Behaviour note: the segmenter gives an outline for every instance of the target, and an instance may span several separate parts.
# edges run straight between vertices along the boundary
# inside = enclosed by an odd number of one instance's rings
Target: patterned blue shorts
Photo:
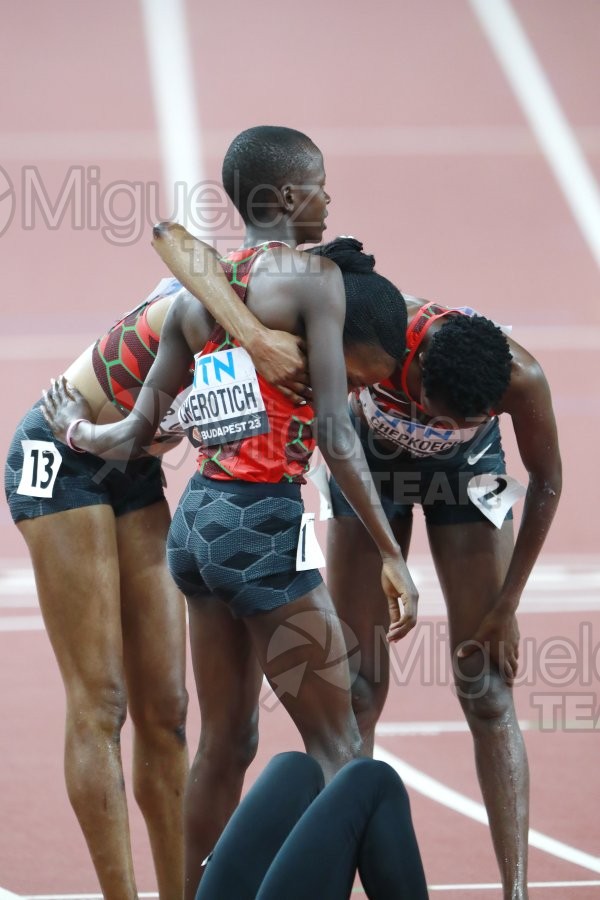
[[[296,554],[303,508],[299,485],[283,483],[271,484],[236,481],[214,481],[196,473],[190,480],[174,514],[167,543],[168,562],[171,574],[181,591],[188,597],[211,593],[217,595],[227,603],[235,616],[242,617],[274,609],[302,596],[321,584],[322,579],[318,569],[296,572]]]

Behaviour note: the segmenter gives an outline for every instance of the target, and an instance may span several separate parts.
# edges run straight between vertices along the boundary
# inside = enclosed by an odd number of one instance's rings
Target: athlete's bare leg
[[[340,516],[328,522],[327,557],[327,581],[338,615],[358,640],[359,653],[350,655],[352,674],[352,702],[362,738],[364,754],[372,756],[376,724],[381,714],[387,695],[389,683],[389,662],[388,647],[385,635],[389,625],[388,603],[381,587],[381,558],[376,546],[359,519],[352,516]],[[392,528],[406,560],[410,542],[412,518],[393,520]]]
[[[361,753],[362,743],[351,703],[349,666],[345,640],[333,603],[325,585],[321,584],[311,592],[277,609],[245,618],[260,663],[273,689],[292,718],[301,735],[307,751],[321,764],[327,782],[347,762]]]
[[[512,691],[494,666],[486,667],[480,652],[460,661],[455,677],[459,698],[473,736],[477,771],[502,879],[505,900],[524,900],[527,896],[527,853],[529,806],[529,775],[526,751],[514,708]],[[512,522],[506,522],[500,531],[488,522],[448,526],[429,526],[428,531],[431,548],[448,609],[452,650],[473,635],[484,616],[494,603],[504,579],[513,548]]]
[[[213,596],[188,598],[191,653],[201,718],[201,731],[199,745],[191,767],[185,797],[185,899],[193,900],[202,874],[202,861],[211,851],[240,799],[245,774],[256,753],[258,741],[258,701],[262,680],[262,675],[244,622],[233,618],[226,604]]]
[[[188,759],[185,735],[187,696],[185,685],[185,656],[186,644],[185,601],[172,580],[166,564],[165,549],[170,517],[167,502],[161,501],[116,519],[121,579],[121,608],[125,671],[130,712],[134,727],[133,788],[147,826],[161,900],[181,900],[183,889],[183,800],[188,769]]]
[[[186,796],[186,900],[193,900],[202,872],[201,862],[211,850],[240,799],[245,773],[256,752],[258,733],[258,701],[264,671],[277,695],[297,726],[308,752],[320,762],[327,780],[348,761],[360,753],[361,740],[351,705],[346,646],[336,613],[326,588],[322,586],[278,609],[235,620],[224,603],[214,597],[188,598],[190,636],[193,663],[201,715],[200,745],[191,769]]]
[[[120,733],[126,714],[126,694],[123,668],[118,558],[115,520],[111,508],[103,505],[72,510],[21,522],[18,526],[28,545],[34,568],[39,599],[47,631],[63,678],[66,694],[65,774],[68,794],[86,840],[104,897],[108,900],[134,900],[137,896],[133,869],[120,747]]]

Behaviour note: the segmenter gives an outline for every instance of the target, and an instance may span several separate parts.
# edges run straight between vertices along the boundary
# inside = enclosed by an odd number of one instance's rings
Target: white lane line
[[[556,98],[516,13],[508,0],[470,0],[471,5],[534,132],[596,262],[600,267],[600,191],[593,173],[578,143],[573,131]]]
[[[376,736],[387,736],[435,736],[443,734],[460,733],[469,733],[469,727],[466,720],[450,721],[424,721],[402,722],[379,722],[376,727]],[[536,726],[528,721],[520,720],[519,725],[522,731],[530,730]]]
[[[485,890],[501,890],[503,886],[499,883],[482,883],[480,884],[432,885],[428,886],[428,890],[438,892],[464,890],[462,891]],[[552,889],[556,888],[577,887],[595,887],[600,885],[600,881],[558,881],[554,882],[528,882],[528,888],[548,888]]]
[[[18,900],[103,900],[103,895],[96,893],[76,893],[78,894],[29,895],[18,898]],[[149,898],[158,898],[158,893],[154,892],[139,892],[137,895],[138,898]],[[0,900],[2,899],[0,894]]]
[[[521,614],[541,614],[563,612],[565,592],[569,597],[569,607],[572,612],[593,613],[600,610],[600,560],[596,556],[574,555],[572,556],[547,556],[545,561],[537,565],[526,587],[520,607]],[[0,631],[43,630],[43,623],[40,617],[18,615],[19,611],[39,609],[33,570],[25,559],[0,559]],[[410,567],[421,596],[420,607],[421,618],[432,617],[445,617],[446,610],[436,573],[430,560],[421,555],[416,555]],[[307,497],[307,509],[312,501]],[[581,635],[580,640],[584,641],[585,635]]]
[[[396,770],[407,786],[427,797],[475,821],[488,826],[488,817],[484,806],[422,772],[376,744],[374,752],[375,758],[384,761]],[[596,873],[600,873],[600,857],[594,856],[564,843],[531,828],[529,834],[529,845],[556,857]]]
[[[162,0],[141,0],[148,57],[148,62],[165,176],[165,195],[170,198],[178,195],[173,193],[175,184],[182,183],[186,186],[186,192],[204,181],[197,100],[194,89],[195,81],[188,37],[184,0],[172,0],[168,4]],[[181,204],[177,203],[173,215],[192,230],[199,234],[200,228],[190,228],[188,210],[179,208]]]
[[[14,632],[41,631],[45,630],[45,625],[41,616],[4,616],[0,617],[0,632]]]
[[[0,887],[0,900],[22,900],[22,898],[18,895],[5,889]]]

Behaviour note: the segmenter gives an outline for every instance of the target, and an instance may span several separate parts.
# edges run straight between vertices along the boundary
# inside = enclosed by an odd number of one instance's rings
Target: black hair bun
[[[308,252],[315,255],[325,256],[337,264],[343,272],[349,272],[367,274],[373,272],[375,264],[375,256],[363,253],[363,243],[352,236],[340,236],[327,243],[310,248]]]

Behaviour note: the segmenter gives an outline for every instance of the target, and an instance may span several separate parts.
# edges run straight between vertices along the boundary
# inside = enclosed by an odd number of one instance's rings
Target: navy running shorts
[[[484,515],[469,498],[466,487],[475,475],[488,474],[504,474],[506,470],[498,420],[494,419],[470,441],[465,443],[451,458],[441,459],[433,457],[419,458],[402,451],[390,444],[379,441],[359,417],[351,413],[352,418],[385,513],[389,521],[411,518],[414,504],[421,505],[428,525],[448,525],[487,521]],[[331,475],[329,485],[334,516],[356,516],[355,512],[346,499],[335,479]],[[511,509],[505,519],[513,519]]]
[[[189,598],[212,592],[226,602],[236,617],[243,617],[274,609],[302,596],[323,582],[318,569],[296,572],[296,555],[303,509],[299,484],[279,483],[274,484],[237,481],[217,481],[195,473],[189,482],[174,514],[167,541],[167,553],[170,572],[180,590]]]
[[[5,493],[14,523],[77,508],[103,504],[111,506],[117,517],[141,509],[165,498],[160,459],[150,457],[124,462],[116,460],[106,461],[91,454],[74,452],[55,438],[37,403],[24,417],[18,425],[9,448],[5,469]]]

